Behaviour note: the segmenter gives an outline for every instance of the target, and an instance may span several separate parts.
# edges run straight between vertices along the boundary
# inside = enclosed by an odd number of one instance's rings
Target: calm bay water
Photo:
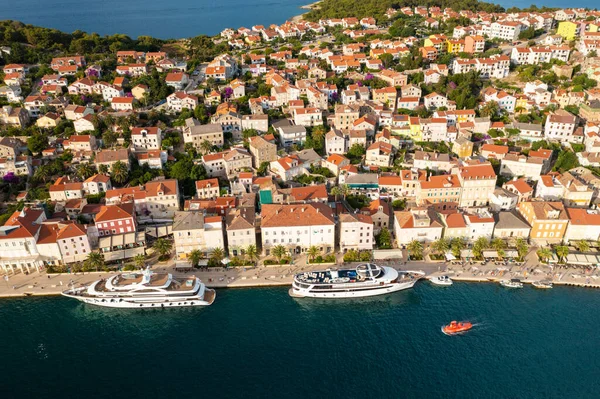
[[[287,288],[219,290],[215,304],[207,308],[134,311],[98,308],[61,298],[31,298],[0,301],[0,376],[0,398],[38,397],[131,398],[175,397],[214,398],[543,398],[597,398],[600,391],[600,343],[596,337],[600,328],[600,291],[557,287],[548,291],[537,291],[530,287],[511,291],[492,284],[456,284],[447,290],[421,282],[412,290],[387,296],[354,301],[295,300],[287,296]],[[442,334],[439,326],[453,319],[470,319],[478,325],[466,335],[449,337]]]
[[[78,0],[21,0],[11,2],[2,9],[1,19],[12,19],[36,25],[55,28],[68,32],[79,30],[98,33],[102,35],[120,33],[135,37],[142,35],[148,35],[160,38],[178,38],[195,36],[201,34],[215,35],[227,27],[237,28],[243,26],[279,24],[303,12],[299,7],[313,1],[303,0],[256,0],[252,1],[236,0],[225,1],[215,0],[126,0],[104,0],[85,2]],[[579,0],[575,2],[564,0],[545,0],[537,6],[562,7],[580,7],[597,8],[597,2],[592,0]],[[512,6],[529,7],[533,2],[529,0],[490,0],[507,8]]]
[[[102,35],[121,33],[134,37],[146,35],[164,39],[190,37],[202,34],[215,35],[226,27],[237,28],[244,26],[280,24],[294,16],[305,12],[298,7],[311,2],[306,0],[230,0],[226,1],[216,0],[102,0],[92,1],[70,0],[19,0],[4,4],[0,18],[17,20],[25,23],[54,28],[69,32],[79,29],[88,32],[95,32]]]

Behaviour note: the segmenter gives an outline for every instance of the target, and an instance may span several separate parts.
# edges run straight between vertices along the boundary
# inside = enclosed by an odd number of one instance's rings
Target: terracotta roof
[[[490,164],[484,164],[482,165],[476,165],[461,167],[459,170],[460,175],[465,179],[471,180],[472,179],[488,179],[497,178],[493,168]]]
[[[135,216],[134,208],[134,204],[131,202],[115,205],[103,206],[97,215],[95,219],[96,223],[116,220],[130,218]]]
[[[219,182],[217,178],[212,178],[214,179],[197,180],[195,183],[196,187],[196,190],[198,190],[209,187],[215,187],[219,188]]]
[[[525,178],[520,178],[522,179],[512,180],[511,181],[504,183],[508,186],[512,186],[517,191],[521,194],[523,194],[528,193],[533,191],[533,189],[527,182]]]
[[[83,226],[77,223],[69,223],[60,229],[57,234],[57,239],[67,239],[82,236],[86,236],[87,234]]]
[[[589,225],[600,226],[600,213],[596,210],[592,210],[581,208],[567,208],[567,212],[571,225]]]
[[[291,205],[285,205],[267,204],[263,205],[261,214],[262,218],[261,226],[264,228],[273,227],[293,227],[298,226],[335,225],[332,210],[327,205],[318,203],[309,203],[311,204]]]

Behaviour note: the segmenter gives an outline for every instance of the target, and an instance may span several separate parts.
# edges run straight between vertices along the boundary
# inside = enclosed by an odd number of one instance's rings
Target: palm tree
[[[495,238],[491,241],[490,245],[491,247],[497,251],[498,251],[502,250],[506,248],[506,242],[500,238]]]
[[[579,252],[587,252],[590,250],[590,246],[588,242],[584,240],[579,240],[576,245]]]
[[[331,191],[331,194],[335,196],[336,200],[341,196],[345,199],[348,194],[349,194],[350,190],[349,186],[346,184],[340,184],[342,185],[334,186]]]
[[[202,254],[200,250],[196,249],[194,249],[189,253],[188,257],[192,265],[192,267],[197,267],[199,263],[202,258]]]
[[[215,260],[217,263],[221,262],[224,258],[225,256],[223,248],[217,247],[213,249],[211,253],[211,259]]]
[[[36,170],[34,174],[34,178],[39,181],[41,180],[41,181],[45,183],[50,174],[49,168],[45,167],[46,166],[41,166]]]
[[[411,256],[415,259],[421,259],[423,256],[423,244],[417,240],[413,240],[407,244],[407,250],[409,253],[409,260]]]
[[[79,177],[83,180],[84,180],[94,175],[95,172],[95,168],[89,163],[82,163],[77,166],[77,170],[76,172]]]
[[[160,238],[155,241],[153,245],[153,249],[158,253],[161,258],[168,256],[171,252],[173,246],[172,242],[163,238]]]
[[[489,243],[486,237],[479,237],[475,242],[473,245],[473,254],[475,258],[481,259],[483,255],[483,250],[487,249],[489,247]]]
[[[103,268],[105,264],[103,254],[102,254],[98,252],[90,252],[86,260],[85,259],[85,263],[90,269],[94,269],[97,271],[101,268]]]
[[[314,261],[317,256],[320,255],[321,251],[320,250],[317,246],[310,246],[307,251],[307,254],[310,260],[313,261]]]
[[[274,247],[273,247],[271,251],[272,255],[277,259],[279,264],[281,264],[282,259],[286,256],[287,252],[287,249],[282,245],[278,245]]]
[[[205,155],[211,152],[213,146],[211,142],[207,140],[203,140],[200,144],[200,152]]]
[[[458,259],[461,257],[461,251],[465,249],[466,247],[466,242],[465,238],[461,237],[456,237],[452,239],[451,244],[451,248],[453,256]]]
[[[123,162],[119,161],[117,161],[112,165],[111,172],[111,179],[118,184],[123,184],[127,181],[129,172],[127,167]]]
[[[557,256],[560,260],[565,261],[569,253],[569,248],[566,246],[562,245],[560,246],[556,246],[555,248],[555,252]]]
[[[133,259],[135,266],[139,268],[140,269],[144,268],[146,262],[145,255],[143,254],[137,254]]]
[[[523,261],[528,252],[529,247],[528,247],[527,243],[524,238],[520,237],[518,237],[515,241],[515,246],[518,254],[519,260],[519,261]]]
[[[545,262],[546,262],[550,259],[552,255],[552,251],[548,248],[546,247],[542,247],[544,248],[540,248],[536,253],[539,259]]]
[[[254,263],[255,262],[258,260],[258,253],[257,249],[255,245],[249,245],[246,249],[246,255],[250,261]]]
[[[433,242],[431,246],[432,250],[436,253],[440,255],[442,255],[446,253],[450,248],[450,243],[448,239],[444,238],[440,238],[440,239]]]

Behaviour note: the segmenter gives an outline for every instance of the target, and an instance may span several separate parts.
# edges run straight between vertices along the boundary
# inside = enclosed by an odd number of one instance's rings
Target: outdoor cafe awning
[[[466,249],[462,250],[461,251],[461,258],[469,258],[473,257],[473,255],[472,250]]]
[[[132,244],[136,243],[136,233],[126,233],[128,234],[124,234],[124,243],[127,244]]]
[[[446,260],[453,261],[451,260],[456,260],[456,258],[452,253],[448,253],[445,255],[446,259]]]
[[[498,252],[493,250],[486,250],[488,251],[483,251],[483,257],[486,258],[494,258],[498,257]]]

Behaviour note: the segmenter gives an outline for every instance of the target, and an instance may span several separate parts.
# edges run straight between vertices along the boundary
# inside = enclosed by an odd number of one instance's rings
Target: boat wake
[[[442,333],[448,336],[465,335],[469,332],[470,332],[475,328],[480,329],[484,327],[484,323],[472,323],[472,325],[470,329],[464,331],[454,332],[448,332],[444,331],[445,325],[442,325],[441,328]]]

